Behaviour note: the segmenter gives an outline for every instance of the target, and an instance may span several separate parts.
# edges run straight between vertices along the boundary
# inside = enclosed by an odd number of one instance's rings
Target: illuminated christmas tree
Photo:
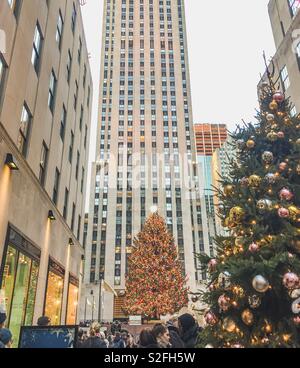
[[[227,236],[217,237],[216,242],[218,246],[217,258],[212,259],[204,255],[200,256],[202,263],[206,265],[210,274],[210,279],[207,292],[203,293],[202,298],[209,308],[205,315],[207,326],[201,334],[201,346],[220,348],[227,347],[300,347],[300,198],[300,116],[291,116],[291,106],[284,94],[277,90],[270,77],[270,82],[261,86],[260,107],[257,118],[258,124],[239,127],[233,136],[238,154],[236,162],[232,162],[230,176],[221,178],[222,189],[218,194],[220,202],[219,214],[229,232]]]
[[[126,288],[125,309],[129,315],[139,315],[150,318],[159,318],[160,315],[173,314],[188,304],[188,290],[186,282],[178,256],[177,248],[174,243],[174,239],[168,231],[164,219],[156,213],[153,213],[146,222],[143,229],[135,238],[132,253],[129,258],[129,264],[128,273],[126,281]]]

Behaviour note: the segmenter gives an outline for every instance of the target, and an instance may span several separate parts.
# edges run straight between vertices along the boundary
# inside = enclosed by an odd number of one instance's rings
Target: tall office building
[[[273,80],[277,88],[277,86],[290,97],[293,104],[291,107],[291,113],[295,115],[300,113],[300,40],[299,36],[300,22],[300,2],[297,0],[289,0],[285,1],[279,0],[270,0],[268,7],[271,24],[275,43],[276,51],[269,68],[270,72],[274,72],[274,76]],[[258,86],[259,88],[262,82],[267,81],[267,75],[265,72]]]
[[[181,261],[191,290],[198,290],[197,281],[201,281],[202,275],[194,257],[194,252],[205,251],[200,198],[197,189],[198,183],[190,88],[184,0],[105,0],[104,4],[99,115],[97,146],[97,161],[93,164],[85,272],[86,290],[83,298],[82,317],[91,318],[92,313],[106,320],[125,317],[122,308],[122,299],[124,295],[127,260],[131,252],[134,237],[141,229],[145,220],[154,206],[165,219],[170,230],[174,235]],[[110,284],[119,294],[105,293],[102,299],[103,311],[99,307],[98,298],[100,291],[99,282],[102,278]]]
[[[0,26],[2,38],[0,59],[0,308],[6,308],[8,325],[17,345],[20,326],[35,324],[41,315],[50,316],[52,325],[65,324],[75,324],[77,320],[77,306],[82,274],[82,244],[90,124],[91,118],[92,82],[79,2],[70,0],[43,1],[39,0],[0,0]]]
[[[213,160],[213,156],[216,150],[221,148],[228,136],[227,132],[227,128],[225,124],[198,124],[194,124],[197,154],[197,159],[199,171],[199,175],[201,175],[203,179],[203,187],[200,192],[204,197],[206,220],[207,218],[206,228],[208,232],[210,255],[213,255],[214,251],[214,244],[213,239],[217,233],[217,219],[215,209],[215,198],[213,190],[215,170],[216,167]]]
[[[233,140],[229,135],[227,139],[221,146],[221,147],[216,149],[213,154],[212,159],[212,182],[214,187],[222,189],[220,182],[220,177],[228,177],[230,174],[230,165],[232,161],[236,161],[237,157],[237,154]],[[222,235],[226,234],[226,229],[222,226],[220,218],[217,216],[215,217],[216,225],[216,232],[218,235]],[[214,206],[216,209],[219,205],[219,201],[217,196],[214,196]]]

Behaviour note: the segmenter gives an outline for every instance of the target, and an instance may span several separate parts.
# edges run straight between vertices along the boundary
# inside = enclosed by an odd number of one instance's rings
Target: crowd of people
[[[197,322],[191,314],[184,314],[179,317],[172,319],[165,324],[161,323],[157,323],[151,328],[145,328],[136,336],[129,332],[125,324],[125,329],[119,321],[112,324],[104,332],[99,322],[94,322],[90,324],[89,330],[80,329],[78,335],[77,348],[115,348],[119,349],[126,348],[196,348],[200,328]],[[9,329],[5,328],[6,314],[0,312],[0,348],[11,348],[13,343],[13,337]],[[49,326],[52,322],[47,316],[43,316],[38,319],[37,326]]]
[[[182,316],[172,319],[165,324],[161,323],[157,323],[151,328],[146,328],[142,330],[138,336],[135,336],[126,329],[119,323],[113,324],[110,329],[111,330],[101,331],[101,325],[97,322],[92,323],[88,332],[81,329],[79,332],[78,343],[77,348],[161,348],[195,348],[197,345],[200,328],[197,322],[191,314],[183,314]]]

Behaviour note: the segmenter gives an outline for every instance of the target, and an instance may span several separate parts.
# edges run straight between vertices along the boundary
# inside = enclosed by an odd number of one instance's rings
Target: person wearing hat
[[[37,325],[40,327],[49,326],[51,322],[51,319],[49,317],[45,316],[42,316],[38,318]]]
[[[12,336],[11,331],[5,328],[1,328],[0,331],[0,348],[11,348],[12,344]]]
[[[185,348],[195,348],[197,344],[198,338],[198,336],[200,332],[200,328],[197,322],[193,316],[187,313],[182,315],[178,318],[178,322],[179,332],[180,336],[185,345]]]

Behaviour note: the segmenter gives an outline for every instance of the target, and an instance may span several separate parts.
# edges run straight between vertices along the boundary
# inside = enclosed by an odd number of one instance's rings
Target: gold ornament
[[[254,148],[255,147],[255,143],[254,140],[250,139],[249,139],[246,144],[247,148],[250,149]]]
[[[241,316],[242,318],[242,320],[247,326],[251,326],[254,322],[254,316],[251,310],[249,309],[247,309],[243,311]]]
[[[240,223],[243,219],[245,215],[245,212],[243,208],[239,207],[233,207],[230,211],[229,218],[231,222],[236,223]]]
[[[240,298],[244,297],[245,293],[242,287],[238,286],[234,286],[232,290],[234,294]]]
[[[290,218],[294,221],[296,221],[300,214],[300,209],[299,209],[295,206],[291,205],[293,206],[289,206],[288,209],[290,214]]]
[[[257,175],[253,175],[249,177],[249,186],[254,187],[259,187],[261,182],[261,178]]]
[[[289,117],[285,117],[284,119],[284,123],[287,125],[291,125],[291,123],[292,123],[290,118]]]
[[[269,105],[269,108],[273,111],[277,110],[278,109],[278,105],[276,101],[273,100]]]
[[[277,114],[277,116],[281,118],[285,116],[285,113],[284,113],[280,111],[278,111]]]
[[[272,130],[276,130],[278,127],[278,125],[277,124],[273,124],[271,127]]]
[[[224,194],[227,196],[231,196],[234,192],[234,186],[230,185],[226,185],[224,188]]]
[[[226,317],[223,322],[223,328],[228,332],[232,333],[236,328],[236,324],[235,324],[234,320],[228,317]]]
[[[296,168],[296,171],[299,176],[300,174],[300,164],[298,164]]]
[[[272,142],[276,142],[274,141],[278,140],[278,136],[276,132],[272,131],[271,132],[267,134],[267,139],[271,141]]]

